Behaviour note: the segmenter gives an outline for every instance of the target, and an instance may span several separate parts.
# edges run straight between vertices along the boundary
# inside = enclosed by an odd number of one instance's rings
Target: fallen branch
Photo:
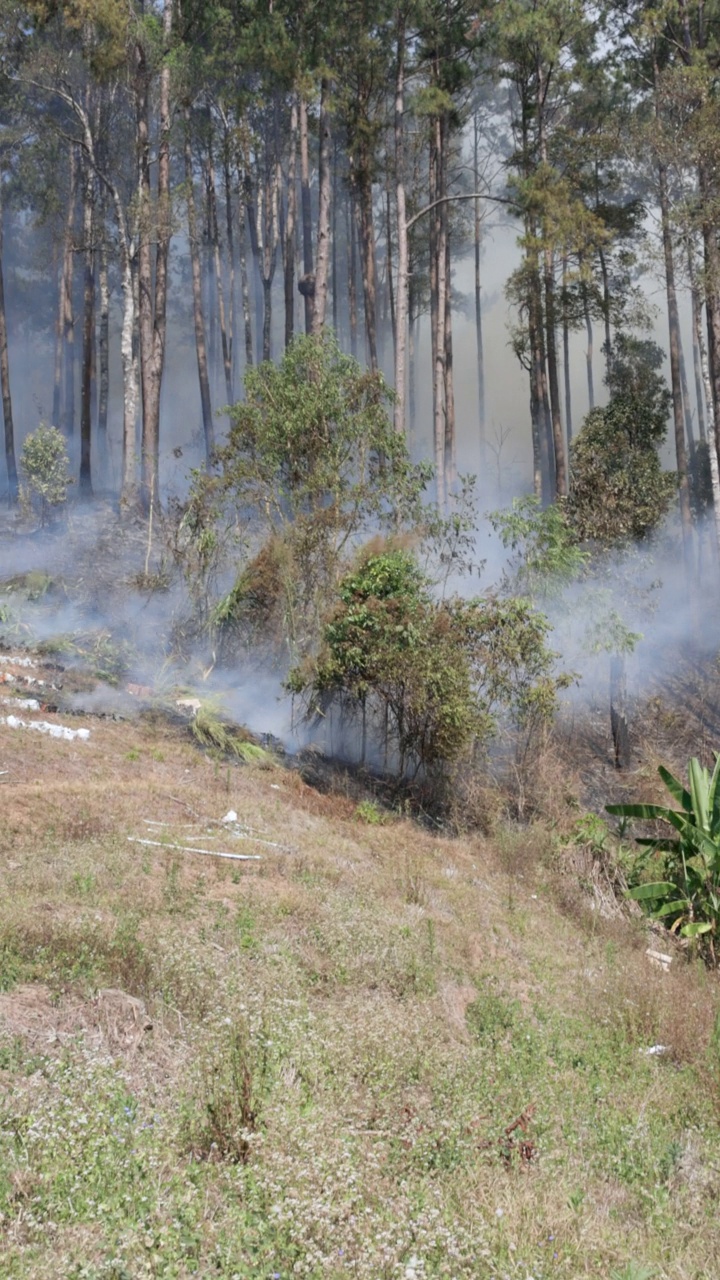
[[[146,846],[152,846],[168,850],[175,850],[234,860],[248,861],[261,860],[261,855],[245,855],[199,848],[128,836],[128,841]]]

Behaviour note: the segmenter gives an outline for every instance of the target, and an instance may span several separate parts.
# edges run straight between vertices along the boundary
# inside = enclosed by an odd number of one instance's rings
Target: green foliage
[[[494,511],[490,516],[491,523],[500,536],[503,546],[510,549],[513,554],[510,566],[514,590],[526,593],[531,599],[556,597],[575,580],[589,561],[589,554],[581,550],[567,516],[566,506],[562,500],[543,508],[533,494],[514,499],[510,511]]]
[[[658,370],[662,361],[662,353],[655,343],[618,334],[606,381],[611,394],[608,406],[591,410],[571,447],[571,485],[567,513],[580,541],[606,547],[623,546],[646,538],[660,525],[671,503],[676,484],[675,474],[663,472],[657,450],[666,436],[670,394]]]
[[[187,525],[193,527],[193,542],[205,539],[220,519],[241,513],[262,540],[261,549],[249,566],[243,566],[233,590],[220,603],[212,618],[215,626],[226,627],[256,618],[252,597],[258,593],[264,598],[260,630],[296,655],[316,644],[327,599],[345,569],[348,546],[364,532],[413,526],[420,520],[420,499],[432,473],[428,465],[412,465],[404,439],[395,432],[388,410],[393,398],[381,375],[362,369],[355,360],[341,353],[333,337],[300,337],[287,349],[280,364],[265,363],[246,373],[244,401],[230,410],[231,426],[227,442],[216,453],[211,477],[196,477]]]
[[[26,437],[21,453],[21,468],[32,498],[39,504],[42,523],[46,524],[52,511],[63,506],[67,500],[67,488],[73,482],[69,470],[69,461],[64,437],[58,429],[41,424],[35,431]]]
[[[230,756],[249,764],[257,764],[265,766],[272,764],[272,756],[264,749],[250,740],[246,732],[223,721],[220,716],[207,706],[201,706],[189,725],[193,737],[203,748],[225,756]]]
[[[393,550],[364,560],[339,586],[339,605],[325,628],[324,644],[317,660],[295,668],[290,674],[290,688],[309,697],[310,713],[324,712],[335,703],[362,717],[363,727],[374,715],[387,751],[388,745],[397,752],[398,773],[441,770],[489,739],[501,714],[523,723],[546,721],[553,714],[558,686],[565,681],[552,675],[553,657],[546,645],[548,623],[523,599],[433,600],[427,580],[407,551]]]
[[[715,943],[720,925],[720,754],[712,774],[694,757],[688,764],[689,790],[662,765],[658,771],[671,797],[682,806],[676,809],[655,804],[624,804],[607,806],[607,812],[621,817],[668,823],[678,833],[670,837],[639,837],[636,842],[648,850],[648,854],[639,862],[635,878],[642,876],[642,881],[631,889],[629,896],[640,903],[650,916],[685,937],[698,940],[714,964],[716,959]]]

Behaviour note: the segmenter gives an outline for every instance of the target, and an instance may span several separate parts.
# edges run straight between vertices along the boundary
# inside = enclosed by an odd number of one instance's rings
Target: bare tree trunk
[[[684,554],[688,571],[692,565],[692,517],[687,469],[687,455],[685,442],[679,346],[679,322],[676,291],[666,171],[664,165],[658,165],[659,195],[665,268],[668,312],[671,378],[674,430]]]
[[[356,266],[356,223],[354,194],[351,186],[348,193],[347,208],[348,222],[347,235],[348,257],[348,299],[349,319],[350,351],[353,358],[357,358],[357,289]]]
[[[478,407],[479,423],[480,467],[483,483],[485,478],[487,459],[485,408],[485,379],[482,313],[481,268],[482,221],[480,199],[474,201],[474,292],[477,362]],[[475,188],[477,189],[479,178],[479,120],[477,110],[473,117],[473,145]]]
[[[611,335],[611,326],[610,321],[611,309],[609,279],[606,260],[603,250],[599,247],[598,254],[600,264],[603,287],[603,316],[605,336],[606,366],[609,360],[612,342]]]
[[[678,327],[678,345],[680,376],[687,448],[691,456],[695,446],[695,436],[693,423],[692,412],[682,338],[682,332]]]
[[[594,341],[592,321],[590,311],[587,285],[584,280],[581,287],[587,340],[586,353],[586,363],[589,409],[593,409],[595,405],[593,370],[593,351]]]
[[[74,266],[74,240],[73,231],[78,180],[78,166],[75,146],[71,146],[71,183],[62,280],[61,284],[63,321],[63,347],[64,351],[63,372],[64,396],[62,429],[69,440],[74,435],[75,427],[75,334],[73,288]]]
[[[52,418],[53,425],[64,428],[66,434],[71,434],[72,426],[68,427],[67,417],[63,412],[62,398],[65,344],[67,340],[68,332],[72,333],[72,287],[73,265],[73,229],[75,213],[76,181],[76,149],[74,145],[68,147],[69,167],[68,200],[63,241],[63,252],[59,285],[54,374]]]
[[[565,446],[561,411],[556,338],[555,287],[553,253],[550,248],[545,246],[544,253],[545,315],[547,354],[547,361],[554,459],[554,487],[556,496],[564,496],[567,492],[567,474],[565,458]]]
[[[688,271],[690,285],[692,320],[692,332],[693,362],[699,435],[701,440],[706,440],[704,392],[701,358],[702,326],[702,303],[700,291],[697,282],[697,276],[692,245],[689,239],[687,247]]]
[[[310,286],[314,276],[312,232],[312,216],[310,178],[307,102],[301,92],[299,99],[299,121],[301,180],[301,207],[303,242],[303,271],[307,289],[302,291],[305,305],[305,329],[307,334],[311,333],[313,318],[313,295]]]
[[[98,346],[99,381],[97,433],[99,458],[103,471],[103,483],[107,482],[106,470],[108,453],[107,442],[108,411],[109,405],[109,329],[110,293],[108,267],[108,252],[105,219],[106,201],[101,200],[101,210],[103,215],[99,235],[99,267],[98,280],[100,304]]]
[[[227,125],[225,125],[223,144],[223,170],[226,219],[226,229],[229,275],[229,309],[228,338],[230,350],[231,384],[230,400],[232,404],[235,400],[237,333],[235,254],[232,181],[231,176],[230,141]]]
[[[208,143],[207,172],[206,176],[210,238],[212,246],[221,340],[221,345],[226,394],[228,404],[232,404],[233,396],[231,350],[227,326],[217,206],[216,179],[211,136]]]
[[[720,469],[719,465],[720,441],[714,410],[713,390],[706,343],[704,339],[702,327],[701,307],[693,307],[693,316],[694,330],[707,411],[707,427],[708,449],[713,499],[713,510],[718,553],[720,556]],[[691,283],[695,279],[693,266],[691,265]]]
[[[406,368],[409,265],[405,183],[404,178],[404,94],[405,72],[405,36],[404,13],[401,7],[398,19],[394,125],[396,214],[398,245],[398,262],[394,338],[394,378],[396,399],[394,409],[394,429],[399,434],[406,434]]]
[[[81,398],[81,450],[79,476],[79,493],[81,498],[92,497],[91,452],[92,424],[92,375],[95,296],[94,247],[94,208],[95,190],[94,173],[90,163],[86,160],[83,187],[83,245],[84,267],[83,290],[83,336]]]
[[[294,95],[291,103],[290,126],[290,141],[288,165],[287,210],[283,251],[284,255],[285,340],[286,348],[291,344],[294,334],[294,316],[295,298],[294,294],[295,274],[295,246],[297,211],[297,196],[296,171],[298,132],[298,95]]]
[[[238,243],[238,252],[241,280],[241,289],[243,320],[245,340],[245,360],[246,368],[252,368],[254,361],[251,302],[247,266],[247,224],[248,218],[245,195],[245,183],[238,167],[237,179],[238,183],[239,230]]]
[[[451,263],[450,235],[447,226],[447,211],[443,210],[445,221],[445,253],[446,259],[445,318],[445,481],[447,494],[451,492],[457,479],[456,429],[453,365]]]
[[[431,337],[433,380],[433,437],[437,502],[442,509],[446,502],[445,451],[445,386],[446,341],[445,337],[446,315],[446,258],[444,208],[442,204],[437,204],[430,214],[430,269]],[[435,116],[431,124],[429,191],[431,205],[443,199],[443,148],[442,125],[440,118]]]
[[[191,265],[194,325],[203,428],[205,441],[206,459],[210,460],[214,444],[214,435],[208,367],[207,349],[202,296],[202,275],[198,240],[197,213],[194,194],[192,153],[190,127],[190,108],[185,107],[185,142],[184,146],[185,180],[187,191],[188,233]]]
[[[0,170],[0,389],[3,407],[5,456],[8,487],[8,500],[12,505],[18,500],[18,483],[10,379],[7,324],[4,288],[3,257],[4,237],[2,187],[2,173]]]
[[[529,344],[531,395],[531,412],[535,426],[534,440],[538,451],[535,468],[540,477],[540,487],[543,504],[549,504],[555,498],[555,469],[552,447],[553,442],[547,382],[546,356],[543,337],[542,285],[537,252],[532,252],[529,257],[527,315]],[[529,243],[533,243],[537,234],[535,226],[528,222],[527,238]]]
[[[565,405],[565,421],[568,456],[568,488],[569,486],[569,458],[572,439],[572,407],[570,369],[569,336],[567,297],[567,281],[568,267],[567,256],[564,254],[562,262],[563,281],[562,286],[562,317],[563,339],[563,358]]]
[[[319,157],[319,197],[315,283],[311,332],[319,335],[325,324],[327,305],[328,279],[330,256],[330,209],[331,187],[330,160],[330,121],[328,105],[329,89],[329,81],[324,76],[321,81]]]
[[[377,340],[377,295],[375,249],[372,196],[371,159],[366,143],[363,139],[359,149],[359,163],[356,175],[357,191],[357,207],[359,211],[360,232],[359,241],[363,287],[366,331],[369,364],[372,370],[376,371],[378,367]]]
[[[417,320],[415,314],[415,304],[416,290],[413,283],[412,261],[409,255],[408,323],[408,434],[414,434],[416,418],[416,335]]]

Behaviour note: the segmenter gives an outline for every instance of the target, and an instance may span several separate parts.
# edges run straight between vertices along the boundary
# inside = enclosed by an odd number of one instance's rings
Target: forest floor
[[[279,761],[241,766],[200,750],[183,724],[157,716],[112,719],[29,710],[18,716],[89,729],[89,738],[68,741],[0,723],[0,1223],[3,1276],[19,1280],[211,1276],[285,1280],[294,1276],[414,1280],[436,1276],[551,1280],[716,1280],[720,1255],[720,1055],[717,978],[592,890],[548,814],[524,826],[499,818],[490,836],[444,837],[341,787],[324,795]],[[673,954],[667,972],[646,955],[648,947]],[[209,851],[254,855],[254,862],[211,856]],[[41,669],[14,667],[16,677],[41,678]]]

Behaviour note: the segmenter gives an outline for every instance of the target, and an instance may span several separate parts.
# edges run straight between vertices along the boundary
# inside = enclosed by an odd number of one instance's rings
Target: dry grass
[[[713,1197],[717,1196],[717,982],[678,956],[667,975],[648,964],[644,925],[621,916],[606,920],[577,889],[577,908],[557,909],[565,869],[558,861],[559,836],[573,826],[575,789],[549,757],[533,783],[545,799],[535,822],[513,826],[495,812],[486,834],[452,840],[400,818],[381,823],[359,818],[357,795],[318,794],[297,773],[240,766],[204,757],[179,726],[76,719],[91,729],[90,743],[66,743],[0,728],[0,866],[6,891],[0,906],[3,994],[0,998],[0,1203],[8,1277],[205,1275],[346,1277],[441,1276],[582,1279],[645,1264],[659,1280],[712,1280],[720,1247]],[[259,862],[234,862],[128,841],[128,837],[262,855]],[[232,806],[242,840],[217,823]],[[668,1055],[648,1058],[642,1050],[667,1043]]]

